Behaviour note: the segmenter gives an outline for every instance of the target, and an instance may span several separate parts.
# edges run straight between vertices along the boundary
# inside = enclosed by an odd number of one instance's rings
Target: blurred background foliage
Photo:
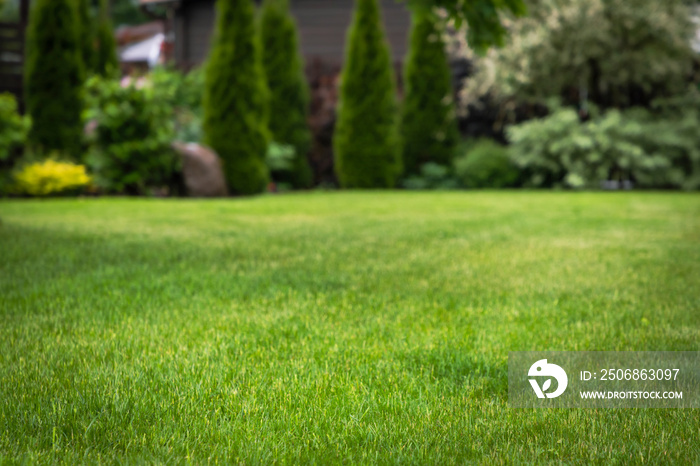
[[[585,106],[590,101],[601,108],[649,105],[655,98],[676,95],[685,90],[698,62],[698,55],[690,47],[691,39],[697,29],[685,0],[639,0],[632,2],[621,0],[528,0],[528,17],[507,19],[509,34],[504,47],[490,49],[486,56],[478,56],[468,47],[459,48],[471,61],[477,72],[466,81],[460,101],[464,110],[485,96],[501,101],[516,99],[536,101],[558,95],[566,104]],[[458,41],[463,34],[456,34]]]
[[[378,189],[395,187],[403,171],[401,154],[395,72],[391,60],[391,55],[382,22],[381,10],[376,0],[358,0],[349,29],[346,47],[345,63],[341,76],[338,116],[334,136],[335,171],[342,188]]]
[[[427,189],[536,187],[577,189],[628,188],[697,190],[700,186],[700,56],[690,45],[700,26],[697,2],[685,0],[636,0],[480,0],[467,4],[450,0],[406,0],[413,9],[412,28],[402,74],[386,53],[381,9],[376,0],[361,1],[348,39],[346,64],[332,91],[341,94],[332,103],[327,157],[341,186]],[[299,33],[287,0],[266,0],[254,15],[253,0],[245,5],[247,15],[219,16],[219,30],[209,61],[187,72],[160,65],[143,74],[120,79],[113,25],[142,23],[148,19],[132,0],[82,0],[34,0],[27,40],[26,94],[27,117],[20,116],[14,97],[0,97],[0,172],[0,193],[7,193],[13,169],[50,157],[85,163],[101,193],[173,194],[182,192],[180,166],[171,149],[173,141],[201,144],[214,141],[204,129],[228,142],[216,148],[230,173],[238,173],[247,186],[232,193],[310,188],[323,177],[309,171],[309,147],[319,142],[310,133],[310,86],[298,45]],[[18,0],[0,0],[2,21],[18,17]],[[207,107],[218,116],[204,124]],[[246,45],[231,54],[233,43]]]
[[[87,136],[90,148],[86,162],[96,176],[95,184],[107,193],[144,194],[170,194],[178,192],[180,163],[170,145],[174,137],[174,129],[169,102],[163,95],[170,90],[155,86],[153,82],[144,80],[129,82],[125,85],[113,79],[94,76],[85,84],[88,103],[84,118],[92,124]]]
[[[312,136],[308,124],[310,97],[309,85],[304,74],[304,62],[301,56],[296,23],[289,10],[289,0],[264,0],[259,16],[259,24],[262,52],[262,62],[268,87],[270,91],[270,114],[269,127],[272,139],[278,144],[292,146],[295,155],[291,161],[292,166],[283,171],[275,170],[272,179],[278,183],[285,183],[301,189],[312,187],[313,177],[307,158],[312,142]]]
[[[445,165],[449,165],[460,136],[457,124],[451,70],[448,63],[443,36],[443,22],[434,14],[414,15],[411,26],[409,51],[404,68],[404,100],[401,109],[401,130],[403,157],[403,170],[405,175],[416,175],[421,165],[430,162]]]
[[[219,1],[217,5],[217,20],[210,53],[206,66],[203,107],[203,142],[216,151],[222,161],[225,178],[231,192],[241,195],[257,194],[267,189],[270,178],[265,162],[265,156],[270,140],[269,120],[270,110],[270,93],[265,79],[260,38],[255,17],[256,12],[252,2],[242,1],[233,2]]]

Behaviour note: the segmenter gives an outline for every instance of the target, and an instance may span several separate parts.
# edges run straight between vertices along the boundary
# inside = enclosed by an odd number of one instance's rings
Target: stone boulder
[[[209,148],[195,143],[187,143],[175,142],[173,147],[177,154],[182,158],[183,174],[184,182],[189,195],[195,197],[218,197],[228,195],[226,184],[221,162],[217,154]]]

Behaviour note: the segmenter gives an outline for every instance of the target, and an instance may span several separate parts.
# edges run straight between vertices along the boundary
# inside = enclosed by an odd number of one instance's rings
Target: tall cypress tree
[[[64,155],[79,158],[82,135],[81,114],[83,107],[82,87],[84,79],[84,71],[79,32],[77,10],[74,0],[35,0],[31,14],[27,37],[25,75],[26,106],[33,121],[29,136],[30,145],[43,152],[58,151]]]
[[[261,59],[259,38],[256,32],[254,7],[250,0],[217,0],[217,27],[206,70],[203,126],[205,143],[215,150],[222,159],[225,174],[230,190],[239,194],[254,194],[264,191],[269,179],[265,158],[269,138],[268,121],[269,92],[266,85]]]
[[[93,15],[91,7],[91,0],[77,0],[78,12],[78,23],[81,47],[81,55],[86,73],[91,73],[95,65],[95,33]]]
[[[116,41],[113,26],[110,17],[107,0],[100,0],[97,27],[95,37],[97,44],[97,49],[94,53],[93,64],[93,71],[98,74],[104,77],[119,74],[119,62],[116,50]]]
[[[356,0],[354,17],[348,35],[345,65],[342,76],[338,117],[334,135],[335,169],[341,185],[348,188],[386,188],[393,187],[401,170],[401,162],[397,121],[397,109],[394,76],[389,48],[384,35],[379,8],[376,0]]]
[[[439,24],[436,16],[428,11],[413,16],[410,44],[410,48],[404,71],[405,87],[405,99],[403,104],[401,129],[403,144],[403,153],[404,173],[408,175],[417,174],[422,164],[432,162],[449,166],[459,137],[454,104],[451,74]]]
[[[289,12],[288,0],[265,0],[262,9],[260,25],[262,42],[263,60],[267,82],[271,94],[269,127],[274,140],[279,143],[292,145],[295,149],[296,155],[290,181],[295,187],[304,188],[311,186],[312,176],[307,157],[311,142],[311,135],[307,120],[309,104],[309,89],[304,75],[303,62],[299,52],[299,44],[296,24]]]

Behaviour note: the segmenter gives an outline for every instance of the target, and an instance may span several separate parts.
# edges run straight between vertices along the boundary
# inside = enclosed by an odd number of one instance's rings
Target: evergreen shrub
[[[269,176],[265,161],[269,138],[268,122],[269,96],[263,70],[259,40],[256,29],[254,6],[250,0],[218,0],[217,5],[217,26],[206,70],[205,82],[203,126],[204,142],[220,156],[230,191],[237,194],[248,195],[263,192],[268,184]]]
[[[397,121],[397,108],[394,76],[389,49],[384,34],[379,7],[376,0],[357,0],[353,19],[349,30],[344,70],[341,77],[341,87],[337,121],[334,135],[335,169],[342,188],[393,188],[402,169]]]
[[[262,56],[266,79],[271,94],[269,127],[273,139],[277,144],[293,146],[295,153],[293,164],[286,177],[280,178],[274,174],[275,181],[290,182],[295,188],[309,188],[312,182],[312,174],[307,157],[311,144],[311,134],[307,121],[309,106],[309,89],[304,75],[303,62],[299,49],[297,27],[289,11],[288,0],[267,0],[263,3],[260,22],[260,29],[262,41]]]
[[[451,71],[447,59],[441,28],[435,15],[428,12],[413,15],[409,52],[404,71],[405,89],[405,97],[402,108],[402,134],[404,174],[416,174],[423,164],[430,162],[448,166],[452,165],[452,157],[459,138],[454,101]]]

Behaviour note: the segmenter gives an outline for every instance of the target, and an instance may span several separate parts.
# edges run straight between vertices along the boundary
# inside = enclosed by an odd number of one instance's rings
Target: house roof
[[[153,36],[156,34],[165,32],[165,27],[162,21],[158,20],[138,25],[130,26],[121,26],[117,29],[115,34],[118,45],[122,46],[128,44],[143,40]]]
[[[157,62],[161,51],[161,47],[165,37],[161,32],[147,39],[127,47],[122,50],[120,54],[120,61],[124,63],[147,63],[151,66],[154,66]]]

